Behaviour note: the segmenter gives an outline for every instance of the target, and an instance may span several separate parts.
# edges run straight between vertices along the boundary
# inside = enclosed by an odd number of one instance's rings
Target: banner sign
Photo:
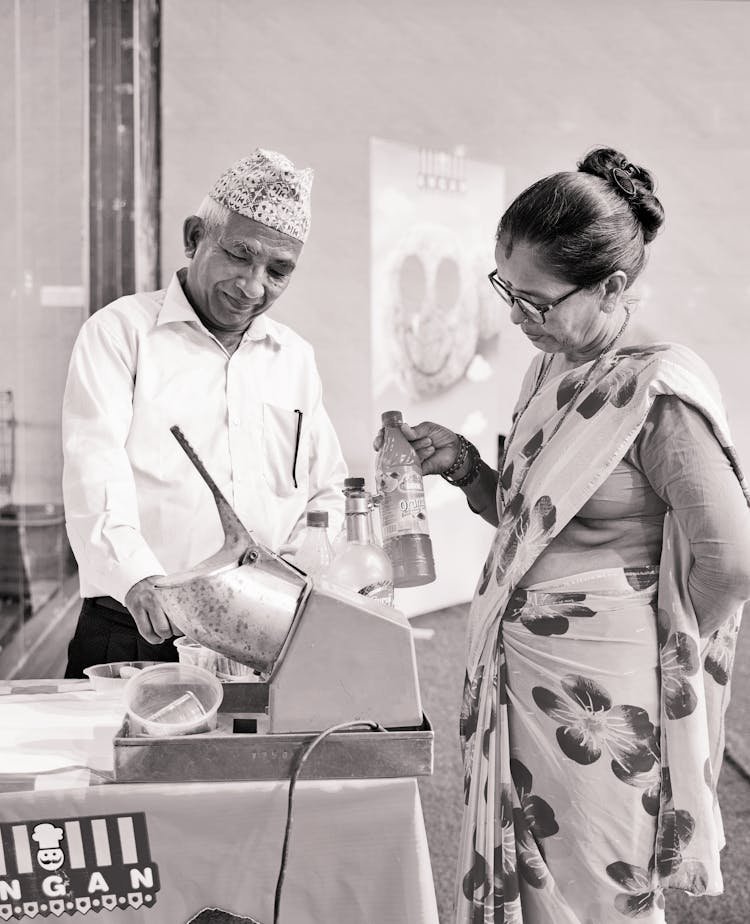
[[[60,818],[0,824],[0,921],[30,919],[42,916],[108,911],[128,907],[154,906],[160,886],[158,868],[151,858],[144,812],[77,818]]]

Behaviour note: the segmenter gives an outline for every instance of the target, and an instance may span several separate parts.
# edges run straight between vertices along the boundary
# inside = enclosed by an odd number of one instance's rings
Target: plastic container
[[[381,515],[383,546],[393,565],[394,587],[411,587],[426,584],[435,580],[434,559],[427,521],[421,464],[415,451],[401,429],[403,419],[400,411],[387,411],[382,414],[384,440],[376,461],[376,477],[377,489],[382,496]]]
[[[240,681],[250,682],[255,681],[260,681],[260,677],[252,667],[245,665],[238,661],[229,658],[221,654],[217,654],[216,667],[216,675],[219,680],[223,682]]]
[[[86,668],[82,671],[89,679],[94,690],[102,692],[108,692],[116,690],[123,690],[130,679],[139,671],[148,667],[157,665],[162,662],[152,661],[124,661],[95,665]]]
[[[294,559],[294,565],[315,580],[323,574],[330,564],[333,557],[331,545],[328,536],[328,511],[313,510],[308,512],[306,516],[306,527],[302,541]]]
[[[216,652],[200,644],[187,636],[183,636],[175,640],[174,645],[178,653],[179,663],[200,667],[212,673],[216,673],[218,656]]]
[[[223,689],[218,679],[210,672],[200,667],[181,663],[163,663],[140,671],[125,686],[125,700],[132,733],[156,737],[175,736],[206,732],[216,728],[218,708],[223,698]]]
[[[253,668],[223,655],[184,636],[175,640],[174,644],[178,651],[179,663],[200,667],[214,674],[221,681],[251,681],[255,679],[260,679]]]

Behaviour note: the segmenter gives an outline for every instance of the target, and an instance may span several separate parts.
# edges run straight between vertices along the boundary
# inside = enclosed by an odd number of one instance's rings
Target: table
[[[86,682],[50,682],[46,693],[16,685],[0,689],[0,920],[31,920],[34,916],[129,924],[227,924],[252,920],[270,924],[286,817],[287,785],[286,781],[178,784],[101,784],[112,766],[111,739],[122,718],[122,700],[87,690]],[[439,924],[419,793],[415,778],[362,781],[299,781],[296,793],[290,851],[281,904],[280,924],[360,924]],[[221,909],[229,914],[202,913],[205,909]]]

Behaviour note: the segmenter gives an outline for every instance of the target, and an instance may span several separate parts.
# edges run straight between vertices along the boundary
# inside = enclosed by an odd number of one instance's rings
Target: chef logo
[[[144,812],[129,814],[10,823],[0,823],[0,921],[5,921],[113,910],[117,908],[153,906],[160,887],[157,866],[151,859]]]
[[[65,857],[59,843],[64,837],[63,829],[49,823],[40,823],[35,826],[32,835],[32,840],[37,842],[39,848],[36,856],[37,862],[44,870],[51,871],[57,870],[63,865]]]

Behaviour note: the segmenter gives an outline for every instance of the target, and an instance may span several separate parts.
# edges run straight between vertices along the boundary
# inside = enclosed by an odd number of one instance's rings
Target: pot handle
[[[206,469],[198,455],[177,425],[170,427],[170,431],[178,442],[211,491],[218,511],[225,537],[225,541],[222,550],[234,549],[245,550],[249,546],[256,547],[257,543],[245,527]]]

